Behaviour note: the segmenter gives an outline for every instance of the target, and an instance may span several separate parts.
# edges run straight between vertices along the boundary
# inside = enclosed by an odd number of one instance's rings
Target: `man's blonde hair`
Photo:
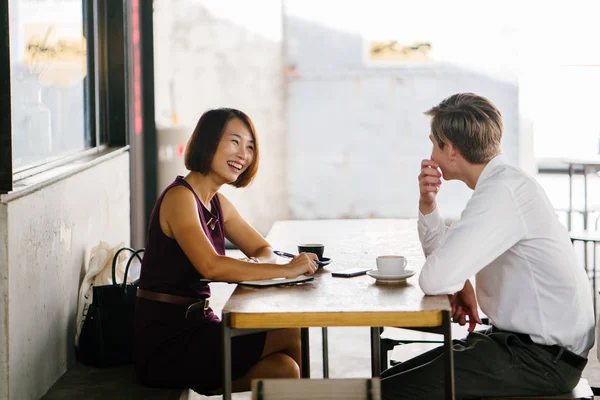
[[[431,116],[431,132],[441,149],[448,141],[456,146],[467,161],[473,164],[481,164],[487,162],[500,153],[503,124],[501,113],[492,102],[485,98],[471,93],[463,93],[453,95],[445,99],[438,105],[425,112],[426,115]]]

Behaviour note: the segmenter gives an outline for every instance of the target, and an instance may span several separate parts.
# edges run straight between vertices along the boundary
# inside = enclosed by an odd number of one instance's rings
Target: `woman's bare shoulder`
[[[184,186],[176,186],[169,189],[165,194],[163,198],[162,206],[170,209],[179,208],[186,205],[195,204],[195,197],[192,191],[188,188]]]

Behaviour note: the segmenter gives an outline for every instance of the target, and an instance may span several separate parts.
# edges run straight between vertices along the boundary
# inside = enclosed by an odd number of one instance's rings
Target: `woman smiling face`
[[[254,160],[255,142],[254,138],[249,128],[243,121],[238,118],[233,118],[227,122],[224,128],[222,136],[213,158],[211,168],[211,173],[219,177],[225,183],[234,183],[244,171],[251,165]]]
[[[255,128],[250,118],[242,111],[230,108],[220,108],[206,111],[199,120],[186,146],[184,159],[186,168],[193,172],[197,172],[205,176],[211,176],[217,185],[230,184],[236,187],[246,187],[252,182],[258,169],[260,148]]]

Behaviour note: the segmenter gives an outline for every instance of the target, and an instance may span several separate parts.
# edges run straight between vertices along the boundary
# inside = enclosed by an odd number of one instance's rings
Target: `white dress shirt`
[[[423,291],[430,295],[455,293],[463,288],[465,281],[475,275],[476,296],[481,309],[499,329],[529,334],[535,343],[546,345],[559,345],[585,357],[594,342],[594,317],[590,284],[586,272],[578,262],[567,231],[559,221],[553,208],[544,191],[535,180],[516,167],[509,165],[503,156],[497,156],[489,162],[481,174],[471,198],[457,221],[447,228],[437,209],[425,216],[419,213],[418,231],[426,259],[419,278],[419,283]]]

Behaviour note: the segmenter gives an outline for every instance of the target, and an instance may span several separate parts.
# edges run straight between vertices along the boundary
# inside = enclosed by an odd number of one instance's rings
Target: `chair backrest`
[[[254,380],[252,384],[252,400],[302,400],[306,399],[323,400],[377,400],[381,399],[380,388],[380,381],[377,377],[370,379],[272,379]]]

